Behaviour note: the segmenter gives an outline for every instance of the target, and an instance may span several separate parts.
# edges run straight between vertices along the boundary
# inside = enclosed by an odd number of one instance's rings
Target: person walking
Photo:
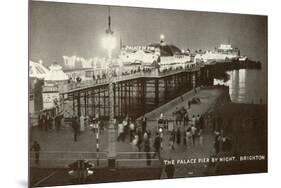
[[[202,114],[199,119],[199,123],[200,127],[199,125],[200,130],[203,130],[205,126],[205,120]]]
[[[171,133],[171,137],[174,143],[176,140],[176,132],[174,128]]]
[[[192,117],[191,125],[192,124],[194,127],[196,124],[196,118],[194,114]]]
[[[150,130],[148,129],[147,128],[146,132],[148,136],[148,140],[149,139],[151,138],[151,134],[152,134]]]
[[[143,135],[141,126],[137,126],[136,129],[136,136],[137,134],[139,139],[137,145],[137,146],[139,149],[140,152],[141,150],[141,146],[143,142]]]
[[[60,131],[61,127],[61,116],[60,115],[56,115],[54,119],[55,121],[55,127],[56,131]]]
[[[189,115],[187,111],[184,115],[184,127],[188,126],[189,120]]]
[[[130,130],[130,141],[131,143],[135,134],[135,125],[133,121],[131,121],[129,126]]]
[[[164,120],[164,116],[163,113],[160,113],[160,116],[158,120],[158,128],[161,127],[163,127]]]
[[[201,128],[198,132],[199,145],[200,144],[202,147],[203,143],[203,137],[202,130]]]
[[[74,142],[77,142],[77,138],[79,131],[79,127],[78,118],[76,117],[74,117],[72,122],[72,126],[74,135]]]
[[[45,130],[48,131],[49,131],[50,127],[50,119],[49,121],[50,118],[48,113],[46,113],[45,120]]]
[[[124,131],[124,126],[122,122],[121,121],[118,125],[118,134],[117,141],[121,141],[120,140],[124,141],[124,135],[123,137]]]
[[[42,130],[43,124],[42,119],[43,121],[42,115],[43,114],[39,113],[38,118],[38,124],[39,130]]]
[[[215,154],[217,155],[219,153],[220,149],[220,144],[218,139],[215,139],[214,146]]]
[[[163,142],[164,132],[164,128],[162,127],[160,127],[158,131],[159,131],[160,141],[160,148],[162,151],[163,147]]]
[[[85,116],[81,115],[80,118],[80,131],[83,132],[84,132],[85,128]]]
[[[100,123],[98,119],[96,117],[93,122],[93,127],[94,133],[98,133],[99,131],[99,123]]]
[[[176,139],[176,132],[173,128],[173,132],[172,130],[170,137],[169,138],[169,146],[171,150],[175,150],[174,143]]]
[[[195,122],[195,126],[197,130],[199,130],[200,124],[199,125],[200,121],[199,123],[200,116],[199,113],[196,117]]]
[[[184,129],[183,134],[183,143],[185,147],[187,145],[187,141],[186,132]]]
[[[91,131],[95,134],[94,125],[94,118],[90,118],[89,126]]]
[[[149,137],[147,131],[145,131],[143,135],[143,140],[144,142],[149,139]]]
[[[193,124],[191,127],[191,131],[192,141],[193,145],[195,145],[196,133],[197,130],[195,126]]]
[[[156,132],[156,136],[154,140],[154,146],[153,144],[155,151],[155,152],[153,156],[153,158],[155,158],[157,154],[158,155],[160,159],[160,151],[161,143],[161,139],[158,132],[157,134]]]
[[[129,119],[128,114],[123,121],[122,123],[123,125],[123,131],[121,139],[123,142],[125,141],[127,132],[128,132],[128,121]]]
[[[138,135],[138,139],[137,144],[138,152],[142,152],[141,151],[142,148],[141,148],[143,140],[143,139],[142,135]]]
[[[178,145],[181,143],[181,133],[180,128],[178,128],[176,134],[176,141]]]
[[[145,116],[143,116],[142,120],[141,124],[142,122],[142,132],[145,132],[147,127],[147,120]]]
[[[34,151],[35,157],[35,162],[38,166],[39,162],[40,152],[41,148],[39,143],[36,141],[34,141],[31,147],[31,151]]]
[[[151,157],[149,151],[150,153],[150,144],[149,139],[148,139],[144,141],[144,152],[146,152],[146,157],[147,161],[145,162],[147,162],[147,166],[150,166],[151,164]]]
[[[49,113],[48,112],[47,118],[47,122],[48,130],[52,130],[53,128],[53,119]]]
[[[186,141],[186,146],[190,146],[191,144],[192,135],[191,134],[191,127],[187,128],[187,129],[185,133]]]
[[[180,121],[181,118],[180,111],[177,106],[175,110],[173,113],[174,117],[175,117],[175,121],[176,125],[180,124],[181,119]]]
[[[171,162],[165,166],[165,171],[167,175],[168,178],[170,179],[174,177],[175,167],[174,163]],[[168,160],[171,161],[171,159]]]
[[[139,140],[138,135],[134,135],[134,137],[131,144],[132,146],[132,151],[133,153],[132,158],[135,158],[133,157],[138,156],[138,154],[135,154],[138,152],[138,148],[137,145]]]
[[[43,130],[48,131],[47,122],[47,118],[45,113],[43,111],[42,118],[42,126]]]

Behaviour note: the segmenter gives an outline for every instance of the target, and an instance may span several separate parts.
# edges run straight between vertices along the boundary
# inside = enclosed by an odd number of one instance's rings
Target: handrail
[[[194,66],[196,67],[187,68],[183,68],[175,70],[168,70],[164,72],[160,72],[156,69],[152,71],[148,72],[143,72],[143,71],[126,75],[117,76],[113,77],[114,81],[115,82],[119,82],[124,80],[135,79],[143,77],[158,77],[167,76],[178,73],[183,72],[190,72],[198,70],[200,70],[200,66]],[[74,82],[67,85],[67,91],[64,91],[64,93],[66,93],[73,90],[79,89],[83,89],[89,87],[97,86],[102,84],[106,84],[109,82],[108,78],[104,78],[106,79],[87,80],[83,81],[79,83]]]

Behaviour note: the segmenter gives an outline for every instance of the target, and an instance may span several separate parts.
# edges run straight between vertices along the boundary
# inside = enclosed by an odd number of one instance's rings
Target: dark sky
[[[267,16],[261,16],[199,12],[187,11],[139,8],[121,7],[111,7],[112,27],[114,33],[118,40],[118,45],[121,36],[123,44],[132,45],[145,45],[154,42],[158,42],[160,34],[164,34],[167,42],[172,43],[181,48],[200,49],[212,49],[222,43],[231,43],[233,47],[238,47],[243,55],[246,55],[253,59],[267,63]],[[30,8],[30,59],[36,61],[42,59],[44,63],[48,65],[55,61],[63,63],[62,55],[70,56],[75,55],[87,58],[98,56],[100,57],[105,55],[105,51],[102,47],[101,43],[101,39],[105,34],[105,30],[107,27],[107,18],[108,14],[106,6],[78,4],[54,3],[46,2],[32,2]],[[117,55],[119,47],[113,52]]]

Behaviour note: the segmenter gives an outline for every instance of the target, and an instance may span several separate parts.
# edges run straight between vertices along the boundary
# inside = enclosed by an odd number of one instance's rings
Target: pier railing
[[[198,71],[200,70],[200,66],[194,66],[196,67],[188,68],[182,68],[170,70],[161,71],[161,72],[156,69],[154,69],[150,71],[144,71],[133,73],[132,74],[115,76],[113,78],[113,82],[117,82],[129,80],[136,79],[143,77],[147,77],[147,78],[151,77],[153,78],[158,77],[162,77],[180,73],[183,72],[189,72]],[[109,82],[108,78],[102,78],[104,79],[86,80],[79,82],[74,82],[68,83],[67,87],[64,88],[62,92],[66,92],[78,90],[90,87],[108,84]]]

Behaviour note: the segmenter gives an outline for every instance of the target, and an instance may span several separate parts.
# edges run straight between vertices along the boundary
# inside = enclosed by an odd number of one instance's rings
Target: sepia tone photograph
[[[29,148],[29,187],[38,187],[164,179],[201,177],[225,175],[257,173],[266,173],[268,169],[268,108],[268,17],[264,15],[253,15],[134,7],[33,1],[29,1],[29,57],[28,62]]]

